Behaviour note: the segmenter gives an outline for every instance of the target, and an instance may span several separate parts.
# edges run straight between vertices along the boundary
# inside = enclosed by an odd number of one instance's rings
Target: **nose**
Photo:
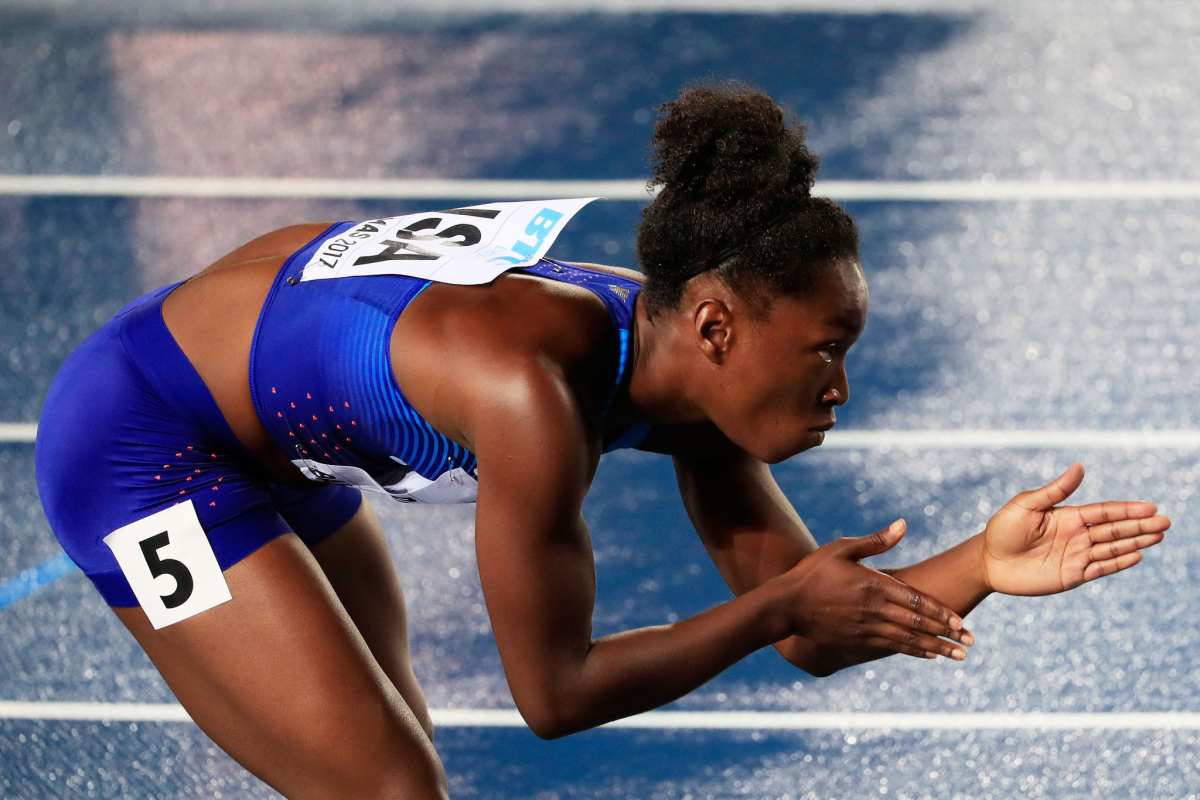
[[[822,402],[829,405],[838,406],[844,405],[848,402],[849,396],[848,378],[845,371],[844,366],[840,366],[833,382],[826,390],[822,397]]]

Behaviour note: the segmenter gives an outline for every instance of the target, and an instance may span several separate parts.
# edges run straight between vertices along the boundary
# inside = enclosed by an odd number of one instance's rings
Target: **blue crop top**
[[[391,333],[401,313],[432,281],[398,275],[381,275],[298,282],[293,275],[326,240],[356,225],[352,222],[338,222],[288,259],[274,281],[257,322],[250,359],[250,386],[257,413],[269,434],[310,480],[354,485],[408,502],[451,503],[476,501],[476,456],[438,432],[414,410],[395,381],[390,352]],[[601,408],[607,409],[629,367],[630,329],[641,284],[625,278],[544,259],[521,271],[587,288],[604,302],[616,331],[618,348],[615,373]],[[650,426],[634,425],[605,443],[605,451],[636,446],[647,436]]]

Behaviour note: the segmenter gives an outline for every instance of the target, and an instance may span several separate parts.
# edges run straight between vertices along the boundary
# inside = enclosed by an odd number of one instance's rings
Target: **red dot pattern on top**
[[[320,400],[314,400],[311,392],[306,392],[303,399],[290,400],[281,398],[287,405],[276,408],[276,417],[286,420],[295,429],[287,431],[290,438],[300,438],[312,445],[322,444],[319,440],[333,440],[332,452],[343,451],[339,443],[347,443],[352,441],[344,435],[341,415],[351,406],[348,401],[343,400],[340,407]],[[333,459],[332,455],[321,448],[321,455],[327,459]],[[307,456],[308,452],[297,445],[300,455]],[[357,426],[356,420],[349,420],[349,424]],[[272,394],[278,394],[276,387],[272,387]],[[296,416],[302,416],[305,421],[301,422]]]

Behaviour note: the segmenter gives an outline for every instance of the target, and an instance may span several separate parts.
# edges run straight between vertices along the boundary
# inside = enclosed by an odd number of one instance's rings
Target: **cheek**
[[[761,360],[735,378],[746,393],[748,402],[753,402],[759,413],[804,415],[811,414],[819,399],[822,376],[811,368],[797,361],[771,356]]]
[[[782,410],[796,405],[797,387],[788,365],[769,357],[757,357],[753,359],[745,359],[725,375],[728,395],[743,413],[757,416],[768,413],[777,413]]]
[[[730,374],[725,394],[729,401],[726,433],[741,446],[764,460],[776,461],[815,444],[809,432],[819,400],[816,377],[790,364],[774,359],[747,370]]]

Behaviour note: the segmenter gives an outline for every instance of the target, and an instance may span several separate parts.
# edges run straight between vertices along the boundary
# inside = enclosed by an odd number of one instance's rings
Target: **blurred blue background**
[[[603,2],[465,7],[434,15],[402,0],[322,4],[115,1],[106,5],[0,0],[0,174],[389,178],[645,179],[654,108],[697,78],[739,78],[760,86],[803,118],[826,180],[1200,180],[1200,10],[1185,2],[856,2],[845,5],[782,1],[751,13],[666,2],[635,12]],[[873,304],[866,333],[849,357],[852,398],[839,429],[1194,429],[1200,426],[1199,200],[1070,200],[987,202],[853,202]],[[979,640],[964,664],[890,659],[816,681],[764,651],[675,705],[694,710],[899,711],[1200,711],[1200,679],[1189,663],[1200,644],[1191,616],[1200,568],[1194,515],[1198,457],[1189,449],[879,449],[810,451],[774,469],[778,480],[820,541],[871,532],[904,515],[910,534],[881,564],[917,561],[976,532],[1005,500],[1082,460],[1090,471],[1078,499],[1150,498],[1177,521],[1169,539],[1133,571],[1060,597],[988,599],[969,621]],[[595,731],[548,744],[519,729],[445,728],[437,737],[455,796],[693,798],[1191,797],[1200,791],[1194,731],[920,732]],[[37,422],[46,388],[67,354],[119,307],[143,291],[192,274],[234,246],[285,223],[401,214],[430,206],[427,201],[1,196],[0,201],[0,422]],[[0,721],[0,797],[271,797],[190,724]],[[729,597],[684,516],[667,459],[628,451],[606,456],[585,509],[598,559],[597,633],[681,618]],[[473,567],[472,509],[378,505],[408,597],[416,668],[434,708],[512,708]],[[171,702],[169,689],[83,577],[76,572],[0,610],[0,700]],[[0,585],[60,553],[37,502],[31,444],[0,443]],[[639,202],[593,203],[556,243],[552,256],[632,266]]]

